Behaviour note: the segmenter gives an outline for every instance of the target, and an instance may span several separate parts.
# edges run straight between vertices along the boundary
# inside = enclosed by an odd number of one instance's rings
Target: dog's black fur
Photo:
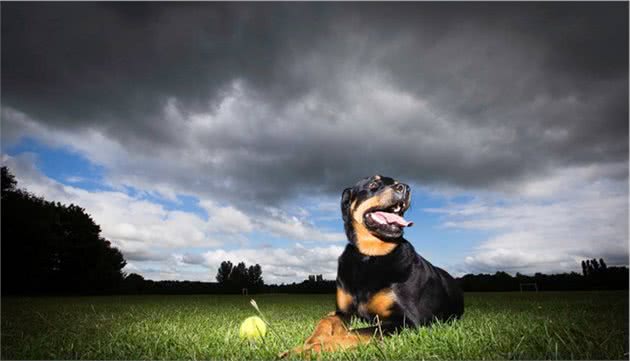
[[[354,187],[344,190],[342,197],[341,206],[345,229],[349,242],[338,261],[338,273],[337,280],[338,294],[336,314],[346,320],[351,316],[358,316],[372,322],[379,311],[374,312],[362,305],[369,304],[373,297],[383,290],[388,290],[388,298],[378,304],[381,309],[386,305],[386,311],[379,316],[383,331],[392,332],[406,326],[418,326],[427,325],[436,320],[446,320],[460,317],[464,311],[463,292],[454,279],[444,270],[435,266],[416,253],[415,249],[403,236],[403,229],[391,224],[384,227],[371,225],[366,214],[375,210],[392,209],[392,205],[402,205],[402,209],[396,213],[402,216],[409,207],[410,195],[410,187],[391,178],[376,175],[359,181]],[[382,241],[386,254],[368,255],[361,252],[362,235],[357,234],[357,226],[365,226],[371,235]],[[372,199],[369,204],[374,203],[374,197],[380,201],[370,208],[357,220],[355,212],[365,202]],[[345,304],[339,300],[339,292],[345,295],[347,300]]]

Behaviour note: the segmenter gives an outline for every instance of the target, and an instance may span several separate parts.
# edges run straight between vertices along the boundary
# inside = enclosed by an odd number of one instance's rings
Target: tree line
[[[538,291],[544,291],[617,290],[628,290],[629,272],[628,267],[607,267],[606,269],[602,269],[596,273],[586,273],[580,274],[575,272],[556,274],[549,274],[536,273],[533,275],[525,275],[518,273],[514,276],[507,273],[499,271],[494,274],[468,274],[456,279],[464,291],[472,292],[501,291],[519,291],[525,285],[534,284]]]

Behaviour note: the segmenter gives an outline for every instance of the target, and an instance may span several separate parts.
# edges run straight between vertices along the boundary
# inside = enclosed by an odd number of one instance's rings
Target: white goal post
[[[529,291],[534,290],[535,292],[539,292],[538,291],[537,283],[520,283],[520,290],[521,292],[525,291]]]

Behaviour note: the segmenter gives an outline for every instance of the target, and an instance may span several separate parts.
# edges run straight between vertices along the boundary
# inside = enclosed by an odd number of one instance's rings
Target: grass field
[[[1,359],[274,359],[277,353],[289,346],[296,346],[308,336],[317,320],[334,308],[333,295],[258,295],[254,297],[273,328],[261,344],[249,344],[238,337],[238,326],[245,317],[257,314],[248,302],[250,298],[241,296],[122,296],[54,298],[2,298],[1,313]],[[441,324],[415,330],[408,329],[379,343],[375,343],[350,351],[324,355],[323,359],[392,359],[628,359],[628,292],[541,292],[537,293],[469,293],[465,295],[466,311],[463,319],[450,324]]]

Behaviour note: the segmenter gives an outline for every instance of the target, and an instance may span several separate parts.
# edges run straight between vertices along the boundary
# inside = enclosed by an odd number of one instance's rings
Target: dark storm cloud
[[[363,176],[379,172],[410,181],[487,188],[538,177],[551,169],[597,163],[627,163],[628,145],[628,23],[626,3],[405,3],[389,4],[367,3],[251,3],[115,3],[72,4],[68,3],[4,3],[2,14],[2,105],[21,112],[54,130],[96,129],[123,146],[129,155],[112,170],[120,181],[160,182],[177,190],[212,195],[226,200],[247,199],[274,201],[292,196],[304,189],[334,193]],[[189,116],[206,112],[211,119],[201,126],[194,125]],[[238,102],[232,110],[225,101],[232,96]],[[612,176],[627,177],[625,165]],[[164,114],[170,103],[176,114]]]
[[[167,259],[168,255],[161,253],[152,251],[144,250],[137,250],[133,251],[129,250],[126,250],[123,252],[126,259],[132,261],[163,261]]]
[[[187,253],[182,256],[182,262],[188,264],[195,265],[199,265],[204,264],[205,260],[203,256],[199,254],[193,254]]]

